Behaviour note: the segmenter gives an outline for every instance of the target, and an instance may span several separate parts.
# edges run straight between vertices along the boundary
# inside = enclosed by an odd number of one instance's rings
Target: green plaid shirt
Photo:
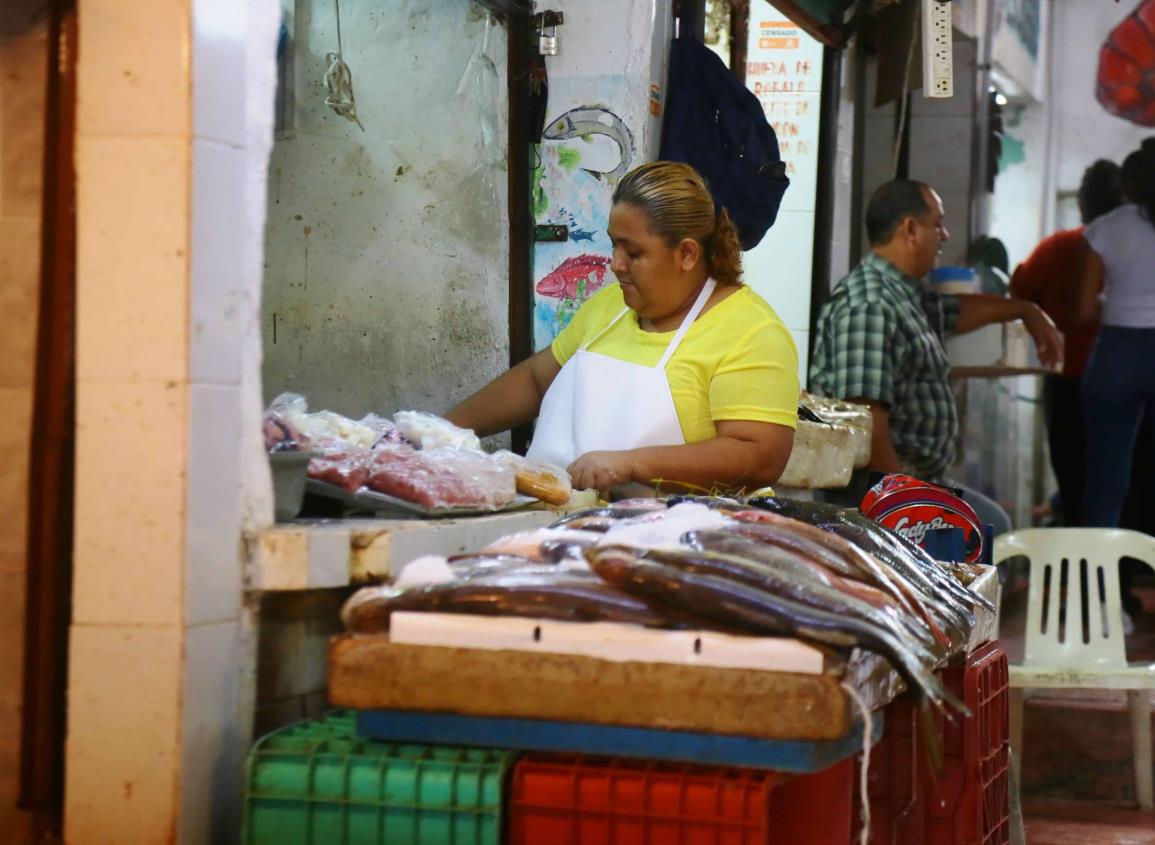
[[[836,288],[820,312],[811,369],[811,388],[815,393],[838,398],[864,398],[880,402],[889,408],[889,422],[897,455],[917,474],[928,479],[940,478],[954,460],[959,424],[955,399],[948,381],[949,364],[942,341],[956,324],[960,306],[955,296],[937,294],[922,282],[903,274],[892,264],[871,251]]]

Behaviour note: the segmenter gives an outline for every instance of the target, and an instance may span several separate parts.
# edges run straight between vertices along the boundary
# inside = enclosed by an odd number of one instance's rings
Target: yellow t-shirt
[[[684,437],[688,444],[716,437],[715,420],[747,420],[796,427],[799,392],[796,349],[793,339],[770,305],[746,285],[702,314],[690,328],[665,369]],[[619,284],[611,284],[590,297],[550,346],[559,364],[564,365],[584,343],[598,335],[626,307]],[[589,347],[589,351],[646,366],[656,366],[676,332],[646,332],[640,327],[635,313],[628,313]]]

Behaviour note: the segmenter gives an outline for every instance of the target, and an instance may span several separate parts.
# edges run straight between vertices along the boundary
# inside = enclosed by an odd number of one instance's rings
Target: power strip
[[[952,8],[950,0],[922,0],[923,84],[924,96],[935,98],[948,98],[953,96]]]

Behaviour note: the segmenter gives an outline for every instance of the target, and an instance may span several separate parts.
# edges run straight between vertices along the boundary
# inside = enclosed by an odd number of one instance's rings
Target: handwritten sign
[[[770,124],[774,129],[790,183],[774,226],[755,249],[746,254],[744,261],[746,281],[773,306],[794,336],[799,349],[801,374],[806,372],[806,347],[809,319],[821,97],[823,46],[763,0],[752,0],[747,45],[746,85],[758,98]]]
[[[794,24],[788,20],[759,18],[752,15],[746,69],[747,86],[758,98],[779,139],[780,152],[787,165],[787,175],[794,179],[809,170],[806,189],[811,193],[807,207],[813,207],[812,187],[817,163],[818,111],[822,80],[822,46]],[[752,11],[775,11],[762,0]],[[788,193],[795,199],[801,192],[795,184]]]

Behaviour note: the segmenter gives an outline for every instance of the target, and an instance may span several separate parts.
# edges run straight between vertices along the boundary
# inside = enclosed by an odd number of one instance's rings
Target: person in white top
[[[1083,524],[1095,527],[1118,527],[1131,473],[1131,458],[1144,409],[1155,408],[1155,138],[1149,138],[1125,160],[1121,173],[1125,205],[1089,224],[1083,234],[1091,248],[1077,296],[1075,320],[1087,324],[1101,316],[1102,327],[1091,354],[1083,380],[1083,400],[1087,441],[1087,468],[1082,510]],[[1144,469],[1155,474],[1155,465]]]

